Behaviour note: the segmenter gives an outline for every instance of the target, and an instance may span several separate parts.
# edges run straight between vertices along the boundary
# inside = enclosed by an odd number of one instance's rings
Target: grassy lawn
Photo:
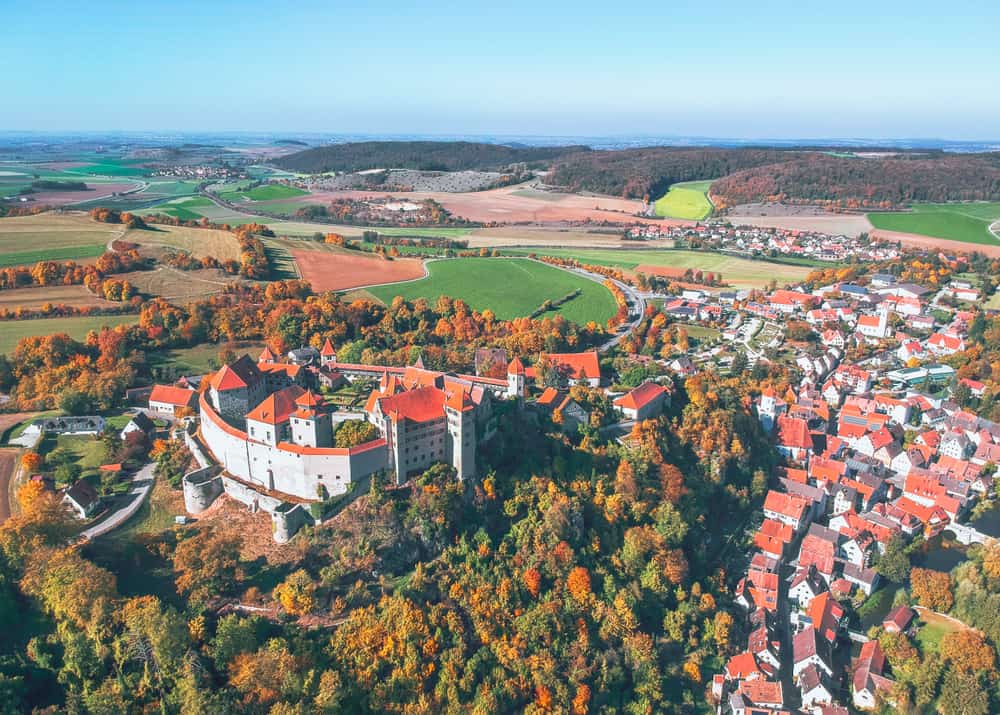
[[[988,229],[989,225],[1000,218],[1000,203],[975,202],[977,203],[914,204],[910,212],[890,213],[869,213],[868,218],[876,228],[917,234],[958,241],[982,244],[995,245],[1000,242]]]
[[[940,642],[944,635],[961,629],[960,625],[954,622],[927,611],[921,611],[919,616],[921,625],[916,635],[916,639],[922,652],[926,653],[929,649],[936,650],[939,646]]]
[[[655,202],[654,209],[657,216],[693,220],[700,220],[708,217],[713,210],[713,206],[707,195],[712,180],[679,183],[673,184],[665,195]]]
[[[121,316],[85,316],[0,322],[0,353],[11,354],[20,340],[25,337],[42,336],[58,333],[66,333],[76,340],[82,340],[90,330],[97,330],[104,326],[112,327],[117,325],[136,323],[139,317],[135,315],[125,315]]]
[[[56,450],[71,455],[74,462],[81,468],[81,477],[89,477],[98,475],[98,468],[105,463],[107,456],[105,445],[98,437],[91,435],[47,435],[38,446],[38,452],[45,457]]]
[[[520,255],[534,254],[575,258],[584,263],[632,269],[641,264],[684,269],[690,268],[714,272],[721,275],[723,282],[741,288],[762,287],[773,278],[780,284],[801,281],[810,271],[809,267],[781,264],[765,261],[757,261],[708,252],[666,249],[661,250],[599,249],[517,249],[503,250],[505,254]]]
[[[721,336],[721,331],[715,328],[700,325],[682,324],[687,332],[689,337],[698,340],[699,342],[710,341],[717,339]]]
[[[993,310],[1000,310],[1000,289],[987,300],[984,306],[986,309]]]
[[[597,283],[556,268],[528,260],[468,258],[437,261],[428,264],[429,277],[407,283],[369,288],[369,292],[387,304],[398,294],[409,300],[421,297],[434,301],[442,295],[463,299],[471,308],[480,311],[490,308],[500,320],[529,315],[546,300],[556,300],[577,289],[583,290],[580,295],[561,306],[559,310],[567,319],[582,324],[592,320],[603,323],[613,315],[616,309],[615,302],[609,291]]]

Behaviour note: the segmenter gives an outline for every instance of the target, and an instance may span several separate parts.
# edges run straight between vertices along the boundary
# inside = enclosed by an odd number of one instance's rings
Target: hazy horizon
[[[515,1],[500,7],[452,7],[436,1],[415,6],[391,1],[375,7],[335,7],[308,1],[281,9],[255,2],[198,3],[182,0],[163,6],[97,0],[82,6],[66,2],[8,6],[0,33],[0,60],[8,69],[0,129],[19,131],[260,132],[539,136],[673,136],[759,140],[769,138],[945,138],[956,141],[988,141],[996,138],[1000,98],[988,92],[1000,70],[991,32],[1000,18],[1000,7],[959,0],[926,23],[923,2],[841,3],[834,11],[808,8],[788,0],[752,7],[729,0],[704,8],[642,3],[611,12],[606,5],[560,2],[544,4]]]

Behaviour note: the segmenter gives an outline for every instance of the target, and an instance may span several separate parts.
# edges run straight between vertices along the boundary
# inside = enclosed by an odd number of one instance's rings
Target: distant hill
[[[547,182],[574,191],[587,191],[631,198],[650,197],[654,199],[664,194],[673,183],[718,178],[739,170],[781,162],[802,155],[796,152],[777,149],[750,149],[650,147],[616,151],[594,151],[566,156],[555,161]]]
[[[724,197],[729,205],[758,201],[774,196],[783,196],[794,200],[819,201],[830,200],[869,206],[879,203],[898,206],[921,201],[942,202],[949,201],[1000,200],[1000,154],[937,154],[923,157],[905,155],[873,158],[844,158],[820,154],[813,154],[779,163],[738,171],[713,183],[712,194]]]
[[[595,151],[561,157],[553,163],[548,182],[575,191],[590,191],[634,198],[662,196],[673,183],[714,178],[710,192],[721,204],[730,206],[776,198],[796,202],[838,202],[843,205],[871,206],[880,204],[895,207],[918,201],[1000,200],[1000,153],[960,154],[936,151],[898,152],[884,156],[871,155],[877,151],[866,147],[860,157],[843,148],[837,156],[815,148],[772,149],[768,148],[684,148],[658,147],[617,151]]]
[[[548,147],[516,147],[485,143],[418,141],[372,141],[330,145],[297,152],[275,160],[273,164],[285,170],[309,173],[332,171],[356,171],[394,168],[433,171],[488,170],[502,168],[515,163],[542,164],[570,153],[589,152],[589,148],[582,146]]]

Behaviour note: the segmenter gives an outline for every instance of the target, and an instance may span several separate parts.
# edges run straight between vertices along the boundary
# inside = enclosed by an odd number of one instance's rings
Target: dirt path
[[[0,523],[4,522],[11,515],[10,506],[10,481],[14,474],[17,464],[19,458],[20,450],[11,448],[4,448],[0,450]]]

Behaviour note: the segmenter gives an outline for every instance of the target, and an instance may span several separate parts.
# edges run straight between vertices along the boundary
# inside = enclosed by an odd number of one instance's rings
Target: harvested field
[[[209,256],[222,260],[239,260],[240,256],[239,246],[235,236],[227,231],[212,229],[183,227],[164,225],[154,225],[148,230],[130,230],[123,236],[123,240],[136,243],[142,246],[177,249],[188,253],[198,258]]]
[[[128,280],[143,294],[162,297],[168,300],[194,300],[222,292],[226,285],[239,279],[218,269],[204,269],[189,271],[183,271],[167,266],[159,266],[153,271],[136,271],[119,275],[115,277]]]
[[[289,248],[303,279],[309,281],[315,291],[344,290],[359,287],[411,280],[423,277],[425,273],[422,260],[399,258],[392,260],[386,260],[372,255],[344,250],[334,251],[330,250]]]
[[[32,216],[0,218],[0,266],[31,264],[41,260],[81,260],[100,256],[109,241],[122,235],[123,227],[119,225],[105,224],[94,221],[82,213],[58,213],[49,212]]]
[[[535,261],[520,259],[479,258],[439,259],[428,263],[428,278],[401,284],[372,287],[367,291],[388,304],[398,294],[409,300],[423,297],[433,303],[442,295],[463,299],[475,311],[492,310],[498,318],[509,319],[529,315],[547,300],[556,301],[579,289],[580,294],[555,309],[569,320],[582,324],[592,320],[602,324],[614,314],[616,307],[611,293],[602,285],[576,274]]]
[[[553,227],[523,226],[502,227],[477,229],[466,237],[471,248],[517,246],[530,247],[534,246],[545,247],[592,247],[615,248],[631,245],[621,239],[621,231],[611,230],[607,232],[589,231],[582,229],[561,229]],[[642,242],[642,246],[672,247],[672,240]],[[683,223],[681,222],[663,222],[667,223]]]
[[[72,285],[68,286],[56,285],[57,286],[34,287],[0,291],[0,308],[11,310],[18,308],[29,308],[36,309],[48,303],[55,305],[64,305],[78,307],[109,307],[117,304],[98,297],[81,285]]]
[[[792,215],[788,216],[774,215],[767,215],[737,214],[732,212],[724,218],[734,225],[748,225],[762,227],[782,228],[787,230],[808,231],[820,232],[835,235],[857,236],[862,233],[871,231],[872,226],[867,217],[863,215],[833,214],[825,212],[814,215]]]
[[[908,246],[952,252],[960,251],[971,252],[975,251],[991,257],[1000,257],[1000,243],[993,245],[970,243],[903,232],[875,229],[870,232],[872,237],[888,241],[898,241]]]
[[[329,191],[313,193],[309,200],[313,203],[326,203],[336,199],[349,198],[353,199],[399,197],[416,202],[431,198],[440,203],[455,216],[482,223],[496,222],[507,223],[527,222],[548,223],[591,221],[607,221],[619,223],[632,223],[643,220],[636,217],[642,209],[642,202],[611,197],[544,192],[544,198],[539,198],[539,190],[528,190],[521,185],[492,190],[466,193],[426,192]]]

